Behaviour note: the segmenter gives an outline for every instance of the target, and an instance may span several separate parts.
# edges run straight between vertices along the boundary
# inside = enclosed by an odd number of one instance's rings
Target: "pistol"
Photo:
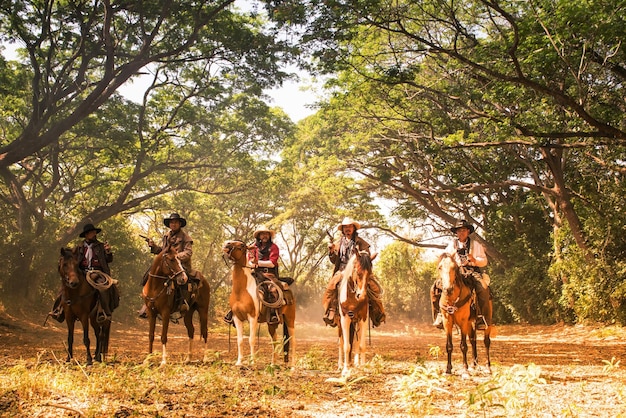
[[[149,241],[149,238],[146,236],[139,234],[140,238],[144,239],[145,241]]]

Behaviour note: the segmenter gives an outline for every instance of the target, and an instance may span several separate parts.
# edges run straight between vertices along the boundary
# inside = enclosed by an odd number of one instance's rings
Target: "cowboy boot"
[[[60,323],[64,322],[65,318],[65,314],[62,305],[62,297],[63,296],[59,295],[54,302],[52,311],[49,312],[48,315]]]
[[[443,317],[441,313],[439,312],[438,312],[434,321],[432,325],[439,329],[443,329],[444,328],[443,323]]]

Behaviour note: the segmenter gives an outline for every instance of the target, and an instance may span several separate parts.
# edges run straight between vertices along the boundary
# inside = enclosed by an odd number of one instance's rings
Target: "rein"
[[[149,272],[147,276],[163,280],[165,281],[162,288],[158,294],[153,297],[146,295],[144,296],[149,302],[153,302],[157,300],[161,295],[169,289],[171,282],[175,280],[176,277],[184,272],[184,269],[174,273],[168,276],[160,275]],[[162,258],[161,263],[165,265],[173,272],[173,270],[165,258]]]
[[[462,291],[463,287],[468,289],[468,293],[463,299],[457,298],[455,302],[451,305],[446,306],[444,308],[448,314],[453,315],[458,309],[462,307],[470,301],[472,296],[472,291],[470,287],[465,283],[464,279],[467,275],[463,267],[458,267],[457,269],[459,273],[457,276],[461,281],[460,285],[457,280],[454,281],[455,285]]]

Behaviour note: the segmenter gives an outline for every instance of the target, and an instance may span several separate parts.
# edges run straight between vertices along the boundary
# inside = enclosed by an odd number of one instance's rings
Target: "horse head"
[[[61,248],[60,253],[60,257],[58,267],[58,271],[62,279],[65,286],[74,289],[80,285],[80,276],[78,266],[78,253],[68,248]]]
[[[188,278],[180,261],[177,256],[177,252],[175,248],[170,245],[166,245],[163,249],[154,259],[150,272],[151,276],[163,278],[172,280],[176,280],[178,284],[183,284],[187,282]]]
[[[236,264],[242,267],[247,266],[247,257],[248,251],[255,247],[249,246],[244,242],[239,240],[230,240],[225,242],[222,248],[223,253],[223,257],[227,264],[232,263]]]
[[[353,319],[361,317],[360,312],[364,306],[367,307],[367,292],[369,279],[372,275],[372,260],[368,251],[355,251],[353,255],[343,271],[339,294],[341,309],[344,314]]]
[[[444,294],[449,297],[453,295],[455,288],[458,289],[457,279],[460,279],[460,272],[459,265],[455,259],[455,255],[444,253],[440,257],[437,269],[441,280],[442,289]]]

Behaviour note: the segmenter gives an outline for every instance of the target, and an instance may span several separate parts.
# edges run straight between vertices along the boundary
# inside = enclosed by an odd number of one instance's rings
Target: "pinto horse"
[[[365,364],[366,342],[366,333],[369,316],[368,282],[372,276],[372,260],[368,251],[355,251],[343,271],[341,280],[339,284],[339,312],[340,318],[338,330],[339,334],[339,342],[338,369],[342,370],[342,376],[348,376],[350,372],[350,365],[358,366]]]
[[[58,266],[58,271],[62,279],[62,306],[68,330],[67,346],[68,356],[66,361],[70,361],[73,357],[73,348],[75,321],[80,321],[83,329],[83,340],[86,350],[86,364],[91,365],[93,360],[90,349],[89,328],[90,322],[96,337],[96,346],[95,357],[97,361],[104,361],[108,350],[111,321],[108,319],[101,322],[97,322],[97,309],[98,293],[87,281],[84,273],[79,269],[78,256],[78,249],[61,248]]]
[[[443,323],[447,338],[446,342],[447,360],[446,374],[452,374],[452,365],[451,361],[453,349],[452,334],[454,325],[458,326],[461,336],[460,346],[463,356],[464,371],[463,376],[468,377],[467,344],[466,337],[469,337],[472,348],[472,367],[478,366],[476,335],[476,314],[471,310],[472,288],[465,282],[464,275],[470,280],[473,280],[469,272],[465,272],[458,259],[458,255],[444,254],[439,258],[438,271],[442,285],[442,294],[440,300],[440,308],[443,318]],[[486,349],[487,369],[491,373],[490,362],[490,336],[492,325],[484,329],[484,344]]]
[[[175,248],[168,245],[158,254],[154,258],[148,274],[148,279],[143,288],[142,295],[146,304],[149,321],[149,353],[152,353],[155,334],[156,320],[160,314],[162,322],[161,338],[162,350],[161,367],[167,363],[167,336],[171,313],[175,310],[175,289],[177,285],[187,285],[188,278],[178,258]],[[200,281],[197,292],[184,316],[184,321],[189,340],[186,362],[190,361],[193,351],[193,344],[195,329],[193,323],[193,315],[196,310],[199,314],[201,337],[206,345],[208,336],[208,312],[210,297],[210,288],[206,279],[198,271],[198,277]]]
[[[259,295],[256,278],[252,275],[252,267],[248,266],[247,257],[248,250],[255,247],[248,247],[243,241],[234,240],[225,242],[223,249],[224,256],[232,263],[232,290],[229,299],[230,307],[233,313],[233,322],[237,331],[237,338],[238,356],[236,365],[241,366],[243,361],[244,335],[244,322],[248,320],[250,331],[249,335],[250,363],[254,363],[256,353],[255,348],[258,340],[257,329],[259,315],[262,301]],[[283,305],[277,312],[283,323],[283,333],[282,348],[284,356],[284,362],[289,366],[294,365],[295,347],[295,325],[296,307],[295,302],[293,304]],[[274,347],[277,341],[276,331],[279,324],[268,324],[268,331]],[[275,362],[276,351],[272,350],[271,365]]]

